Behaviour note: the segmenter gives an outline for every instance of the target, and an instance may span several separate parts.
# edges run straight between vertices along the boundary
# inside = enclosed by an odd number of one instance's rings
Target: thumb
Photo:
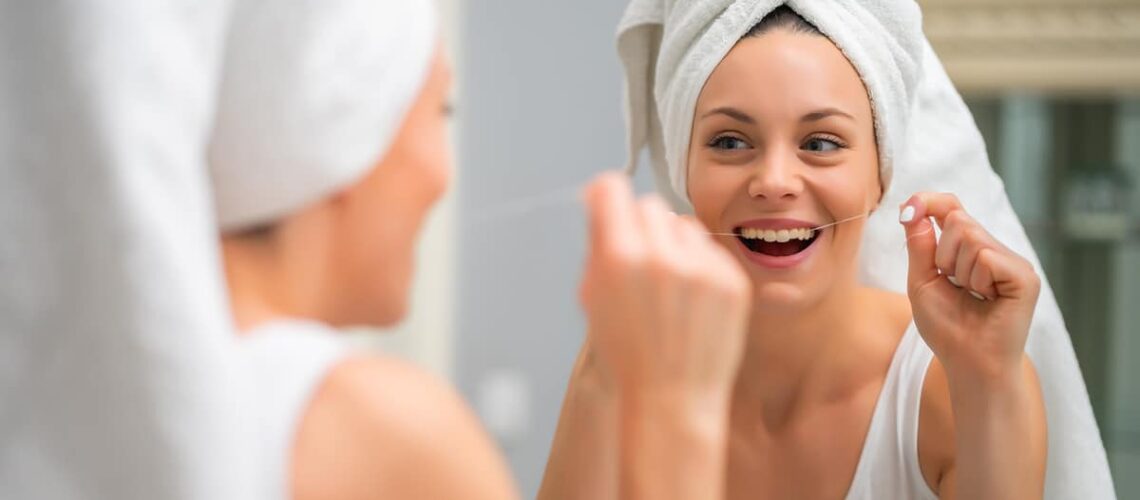
[[[908,271],[908,289],[913,291],[940,277],[935,261],[935,255],[937,247],[937,241],[933,223],[927,215],[926,205],[921,197],[917,195],[912,197],[901,206],[899,220],[905,230],[909,264]]]

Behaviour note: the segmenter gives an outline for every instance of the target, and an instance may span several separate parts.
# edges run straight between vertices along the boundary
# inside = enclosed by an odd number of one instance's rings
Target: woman
[[[781,2],[632,2],[618,46],[630,74],[633,153],[646,141],[661,180],[744,266],[755,288],[745,353],[721,429],[728,434],[727,494],[731,498],[1040,498],[1044,493],[1048,436],[1041,386],[1025,348],[1041,284],[1032,264],[986,232],[950,194],[918,193],[899,206],[897,232],[905,231],[909,265],[905,296],[861,285],[859,252],[867,214],[878,211],[894,169],[907,169],[901,147],[922,64],[923,44],[917,7],[905,2],[795,2],[796,9],[828,24],[817,28]],[[587,344],[571,379],[541,498],[612,498],[625,484],[592,463],[621,457],[606,442],[625,428],[617,415],[622,393],[607,388],[608,375],[587,362],[594,346]],[[685,37],[729,40],[726,55],[699,41],[688,43]],[[1111,494],[1093,463],[1097,494]],[[636,52],[660,50],[660,56],[638,59]],[[764,16],[734,35],[734,26]],[[645,25],[648,38],[630,36]],[[652,109],[641,122],[638,107]],[[930,219],[942,229],[939,239]]]
[[[335,341],[333,328],[348,325],[390,326],[402,318],[406,310],[415,241],[426,214],[446,189],[450,176],[446,134],[450,70],[439,50],[433,13],[427,1],[323,0],[303,3],[279,1],[239,2],[232,18],[214,133],[209,156],[232,312],[254,377],[250,399],[262,423],[264,477],[274,498],[516,498],[504,463],[473,415],[452,388],[409,365],[383,356],[347,354]],[[624,367],[619,383],[630,393],[645,393],[644,404],[625,413],[639,419],[647,412],[670,417],[658,428],[687,430],[702,425],[704,400],[726,394],[736,370],[723,359],[739,358],[749,284],[729,255],[702,235],[695,222],[672,217],[659,200],[635,206],[630,189],[611,175],[600,180],[587,194],[592,213],[591,285],[582,290],[591,299],[590,322],[600,357]],[[723,469],[721,437],[696,434],[692,439],[640,440],[621,447],[645,467],[630,474],[651,480],[686,457],[708,457],[686,473],[675,495],[692,495],[716,487]],[[634,359],[650,340],[649,332],[679,345],[709,331],[720,331],[727,341],[705,344],[703,349],[674,349],[675,359]],[[684,293],[692,306],[679,311],[665,306],[664,301]],[[667,361],[670,368],[694,367],[677,378],[659,378]],[[698,275],[685,267],[694,260],[706,263],[706,272]],[[676,325],[671,331],[656,331],[659,324]],[[659,241],[675,242],[666,252]]]

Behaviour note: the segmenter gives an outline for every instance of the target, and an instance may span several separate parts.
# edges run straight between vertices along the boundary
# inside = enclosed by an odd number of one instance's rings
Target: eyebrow
[[[741,122],[749,124],[756,124],[757,120],[747,113],[736,108],[726,106],[712,109],[701,116],[701,119],[707,118],[711,116],[721,114]],[[851,120],[855,120],[854,116],[837,108],[823,108],[806,114],[801,118],[801,122],[810,122],[819,121],[832,116],[837,116],[844,117]]]
[[[749,124],[756,124],[757,122],[752,116],[741,110],[731,107],[718,107],[707,112],[701,116],[701,120],[717,114],[722,114],[741,122]]]
[[[822,120],[831,116],[841,116],[854,121],[855,119],[852,115],[836,108],[825,108],[808,113],[801,118],[801,122],[812,122]]]

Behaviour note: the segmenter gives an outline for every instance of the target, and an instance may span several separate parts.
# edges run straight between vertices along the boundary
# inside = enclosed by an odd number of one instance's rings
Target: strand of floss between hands
[[[484,224],[511,217],[524,215],[536,210],[573,203],[580,201],[580,195],[583,185],[572,185],[541,193],[531,195],[500,203],[478,211],[472,218],[473,224]],[[868,217],[870,213],[864,213],[811,228],[813,232],[840,224]],[[739,236],[735,233],[707,232],[708,235],[717,236]],[[907,238],[920,236],[920,233]]]
[[[580,201],[581,185],[573,185],[541,193],[523,197],[497,204],[477,212],[472,219],[472,226],[523,215],[544,208],[564,205]],[[813,232],[840,224],[869,217],[871,213],[863,213],[811,228]],[[911,239],[923,236],[934,231],[934,225],[930,224],[924,231],[907,236],[902,246],[906,247]],[[710,236],[740,236],[735,233],[707,232]],[[973,296],[979,300],[987,300],[976,292],[970,291]]]

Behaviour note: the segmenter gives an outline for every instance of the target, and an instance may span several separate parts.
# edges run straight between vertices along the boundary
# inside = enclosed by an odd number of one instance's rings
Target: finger
[[[702,266],[702,272],[708,272],[710,276],[714,276],[728,286],[732,296],[741,298],[743,304],[751,294],[751,285],[739,263],[715,238],[709,235],[707,227],[694,217],[690,216],[683,216],[678,218],[681,236],[679,238],[684,241],[685,256],[691,255],[695,262],[700,262]]]
[[[945,228],[947,216],[955,211],[965,211],[959,200],[955,195],[948,193],[941,193],[923,192],[915,194],[913,198],[918,198],[926,208],[926,216],[934,218],[940,227]]]
[[[704,225],[699,222],[695,217],[688,215],[678,215],[675,220],[676,231],[678,235],[679,245],[688,248],[709,241],[708,232]]]
[[[631,248],[637,245],[641,237],[631,186],[625,175],[615,172],[607,172],[596,177],[586,189],[585,200],[589,215],[589,227],[591,255],[603,255],[615,248]]]
[[[966,285],[968,289],[990,300],[994,300],[998,297],[994,284],[993,276],[990,267],[986,265],[974,265],[969,274],[969,280]],[[984,248],[974,253],[974,258],[977,262],[977,257],[984,253],[992,250]],[[964,274],[961,276],[968,276]]]
[[[960,287],[967,287],[973,290],[979,290],[972,286],[977,254],[980,247],[974,242],[964,239],[960,243],[954,269],[950,281]]]
[[[956,276],[958,281],[978,298],[978,294],[991,299],[995,297],[993,291],[992,280],[987,271],[979,274],[985,279],[975,277],[975,269],[977,265],[977,256],[984,249],[993,249],[1001,251],[1005,251],[1004,247],[993,238],[989,234],[978,222],[967,215],[961,210],[955,210],[946,216],[947,231],[943,233],[944,237],[953,228],[954,237],[959,240],[957,253],[953,270],[949,271]]]
[[[958,256],[962,247],[964,235],[968,228],[968,217],[963,211],[953,211],[945,220],[941,234],[938,239],[935,257],[935,264],[944,276],[957,286],[969,279],[967,275],[957,275],[956,272]]]
[[[906,232],[908,256],[908,289],[913,292],[928,283],[940,277],[935,261],[937,242],[932,222],[927,216],[926,206],[922,198],[914,196],[901,206],[899,220]]]
[[[638,216],[644,238],[644,243],[647,251],[656,254],[666,256],[673,255],[672,250],[676,242],[674,235],[675,231],[673,227],[676,216],[670,213],[666,204],[658,195],[648,195],[637,202]]]
[[[990,248],[986,248],[979,252],[977,266],[984,267],[990,275],[993,286],[995,298],[1022,299],[1031,298],[1036,299],[1035,295],[1039,292],[1039,279],[1034,268],[1019,256],[1012,252]]]
[[[710,252],[713,254],[711,258],[718,258],[723,257],[735,261],[729,252],[718,241],[719,236],[710,236],[708,227],[703,224],[696,217],[688,215],[678,216],[678,222],[682,228],[683,238],[690,248],[694,248],[698,249],[702,252]]]
[[[977,266],[977,257],[982,250],[989,249],[1004,251],[1004,247],[994,239],[974,220],[962,230],[961,242],[956,264],[955,273],[961,281],[962,285],[989,298],[994,298],[992,291],[992,280],[981,284],[975,283],[973,275]]]

